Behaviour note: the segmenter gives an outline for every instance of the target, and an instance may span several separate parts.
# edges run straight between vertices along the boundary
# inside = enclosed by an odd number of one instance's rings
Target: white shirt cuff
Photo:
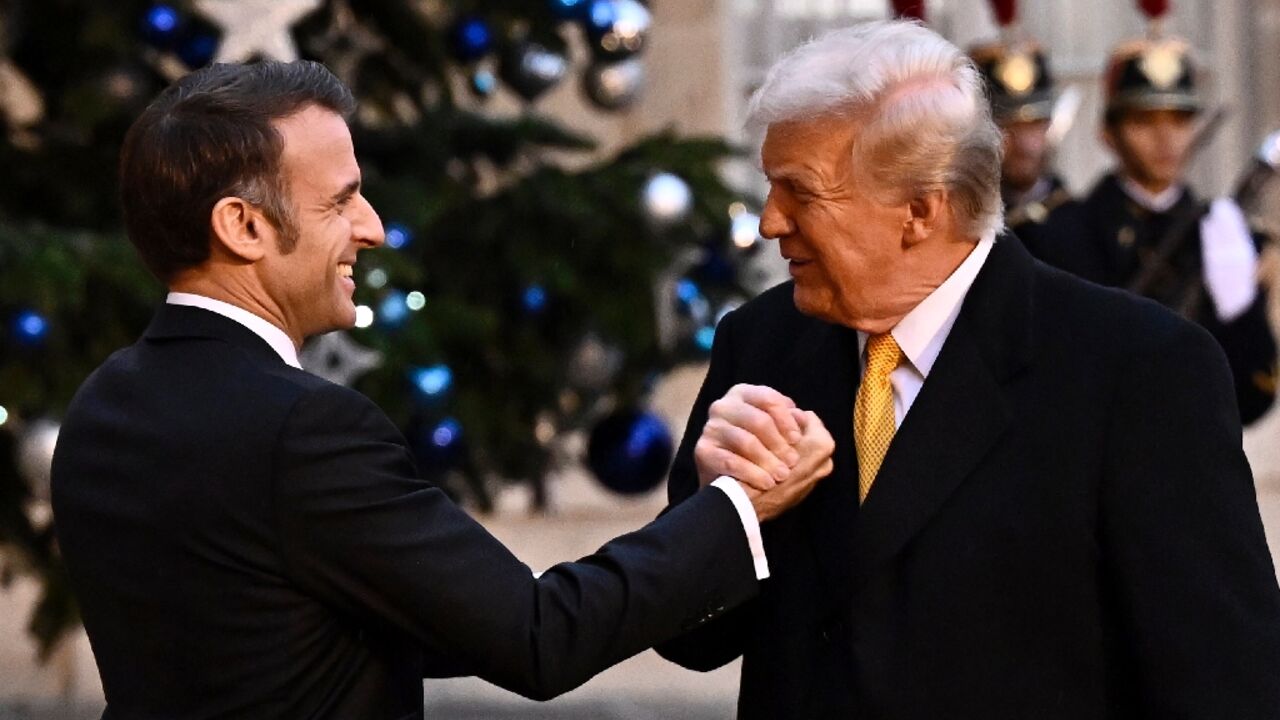
[[[721,476],[711,483],[711,486],[723,491],[729,498],[737,512],[742,523],[752,557],[757,580],[768,579],[770,573],[759,524],[755,511],[745,491],[736,480],[728,476]]]

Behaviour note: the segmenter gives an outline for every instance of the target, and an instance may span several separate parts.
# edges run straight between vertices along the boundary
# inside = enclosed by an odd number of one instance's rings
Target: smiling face
[[[284,140],[281,167],[298,232],[297,245],[285,252],[275,243],[265,243],[265,257],[254,265],[262,287],[291,338],[298,344],[302,339],[336,329],[353,327],[355,320],[353,268],[358,250],[380,246],[385,238],[380,218],[360,192],[361,173],[355,157],[350,133],[342,116],[318,106],[311,106],[274,124]]]
[[[846,118],[831,117],[812,120],[775,123],[768,128],[761,154],[763,169],[770,182],[770,192],[761,216],[761,235],[778,240],[781,254],[789,263],[797,309],[806,314],[871,333],[886,332],[945,279],[973,246],[970,242],[964,252],[944,247],[943,236],[955,228],[944,212],[931,219],[921,237],[919,207],[909,199],[898,201],[878,196],[865,173],[854,165],[853,149],[859,124]]]

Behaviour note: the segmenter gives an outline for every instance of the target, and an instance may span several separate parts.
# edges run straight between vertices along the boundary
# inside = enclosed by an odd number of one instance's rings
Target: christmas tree
[[[623,110],[641,91],[650,12],[637,0],[368,0],[237,0],[143,1],[0,1],[0,106],[7,138],[0,148],[7,178],[0,186],[0,545],[5,548],[4,580],[28,572],[44,582],[45,593],[30,626],[46,651],[77,616],[58,560],[48,505],[48,466],[59,418],[79,384],[109,353],[136,340],[165,291],[137,262],[121,229],[114,179],[119,144],[132,119],[167,83],[208,62],[301,57],[322,61],[352,87],[361,106],[351,123],[368,195],[387,228],[387,247],[361,255],[356,300],[362,306],[357,329],[316,339],[302,354],[309,369],[367,393],[404,429],[424,475],[487,509],[494,481],[530,482],[544,503],[543,480],[560,460],[561,437],[592,428],[589,464],[605,484],[621,492],[644,491],[662,479],[671,453],[670,431],[641,409],[645,391],[671,364],[709,349],[717,317],[745,294],[736,281],[736,265],[756,237],[754,221],[716,171],[731,150],[722,140],[648,136],[606,160],[595,157],[593,139],[538,113],[538,97],[560,82],[578,82],[599,112]],[[486,97],[513,93],[525,103],[524,113],[502,118],[486,111]]]

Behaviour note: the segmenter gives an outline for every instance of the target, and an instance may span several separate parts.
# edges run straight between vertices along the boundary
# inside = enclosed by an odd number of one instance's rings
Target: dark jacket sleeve
[[[1242,422],[1247,425],[1259,419],[1273,405],[1275,394],[1277,348],[1267,315],[1268,301],[1266,291],[1259,287],[1257,299],[1248,310],[1227,324],[1217,320],[1211,303],[1206,300],[1202,317],[1206,318],[1204,325],[1219,343],[1226,355],[1232,374]]]
[[[1100,492],[1101,512],[1100,542],[1125,641],[1133,654],[1137,677],[1124,679],[1139,687],[1143,717],[1274,719],[1280,704],[1280,591],[1263,532],[1251,472],[1244,454],[1228,368],[1214,340],[1198,327],[1178,321],[1147,353],[1134,359],[1120,385],[1109,434],[1108,465]]]
[[[283,558],[294,582],[341,613],[371,627],[400,629],[430,648],[457,656],[460,665],[498,685],[531,698],[549,698],[578,686],[602,670],[750,597],[757,590],[749,549],[732,503],[718,489],[694,494],[685,505],[636,532],[615,539],[587,558],[553,567],[536,580],[527,567],[433,485],[419,478],[401,435],[380,410],[360,394],[338,386],[325,386],[304,395],[290,412],[277,447],[274,508]]]
[[[679,449],[675,457],[668,482],[669,512],[699,493],[699,481],[693,453],[708,418],[710,405],[725,395],[736,382],[733,371],[734,357],[731,335],[737,312],[722,319],[717,328],[708,373],[696,399]],[[743,654],[743,640],[750,627],[754,601],[737,608],[712,622],[703,625],[676,639],[658,646],[657,651],[663,657],[688,669],[708,671],[722,666]]]

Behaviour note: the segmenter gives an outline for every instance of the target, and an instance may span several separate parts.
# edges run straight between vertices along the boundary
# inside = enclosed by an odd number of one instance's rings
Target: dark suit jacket
[[[53,465],[53,498],[58,534],[105,687],[108,718],[414,718],[423,716],[422,676],[472,672],[522,695],[545,698],[574,687],[608,666],[702,621],[755,593],[757,584],[740,522],[728,498],[718,490],[697,494],[687,509],[610,543],[589,558],[549,569],[540,580],[439,490],[418,477],[400,433],[365,396],[285,365],[263,340],[235,322],[201,309],[165,305],[138,344],[114,354],[80,389],[64,421]]]
[[[1151,213],[1132,201],[1122,189],[1115,175],[1104,176],[1079,207],[1079,236],[1073,241],[1058,244],[1059,253],[1040,259],[1104,285],[1127,288],[1136,278],[1142,266],[1161,244],[1169,227],[1184,213],[1193,221],[1189,235],[1168,264],[1168,271],[1153,284],[1146,296],[1180,312],[1207,329],[1222,346],[1232,371],[1237,400],[1245,425],[1260,418],[1273,405],[1275,394],[1277,349],[1267,315],[1267,295],[1261,287],[1254,305],[1227,324],[1218,319],[1202,283],[1203,269],[1199,220],[1208,208],[1189,190],[1165,213]],[[1261,244],[1262,236],[1255,236],[1255,244]]]
[[[836,440],[833,471],[798,508],[763,528],[772,574],[756,600],[659,650],[689,668],[710,669],[743,655],[740,718],[879,718],[935,720],[1077,720],[1101,718],[1223,718],[1260,720],[1280,717],[1280,595],[1258,512],[1228,371],[1218,346],[1203,330],[1149,301],[1101,288],[1034,261],[1016,240],[998,240],[969,293],[931,373],[895,437],[865,504],[859,507],[851,414],[859,373],[856,332],[804,316],[794,308],[790,283],[774,289],[727,316],[718,329],[711,365],[670,478],[671,502],[686,503],[697,486],[692,450],[712,402],[738,382],[771,385],[819,415]]]

